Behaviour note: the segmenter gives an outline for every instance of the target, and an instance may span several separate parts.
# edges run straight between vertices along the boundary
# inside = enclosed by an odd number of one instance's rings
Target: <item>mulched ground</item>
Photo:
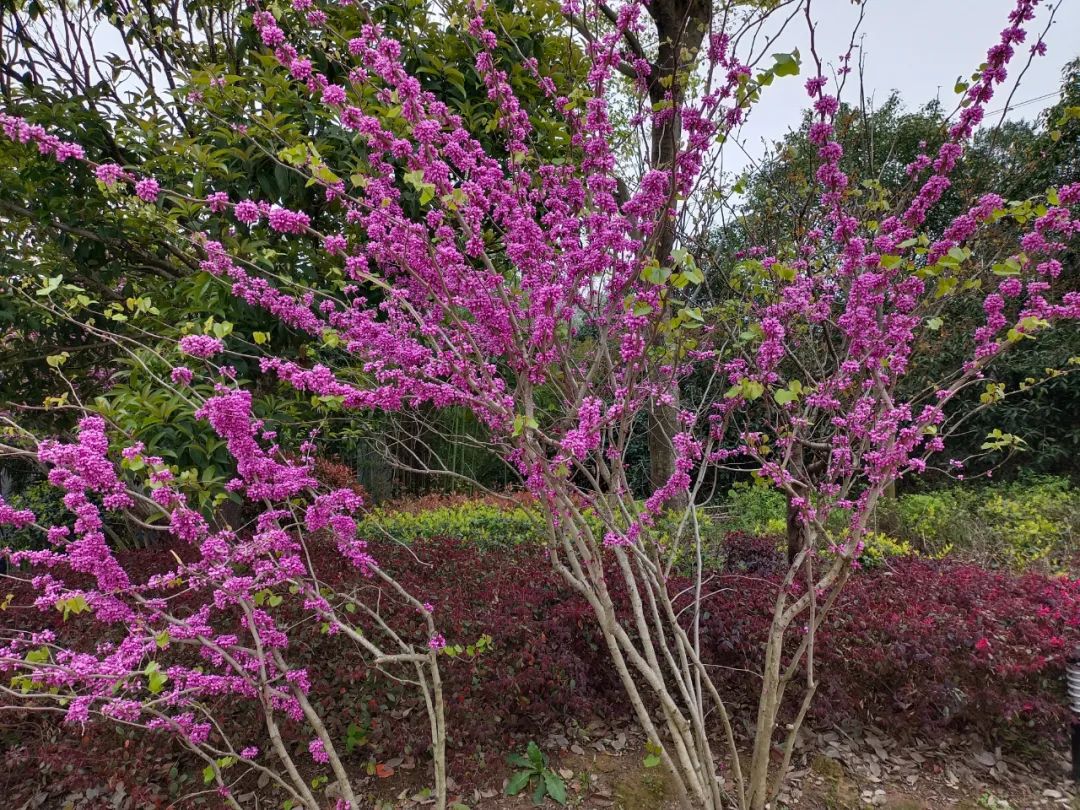
[[[870,725],[823,729],[807,729],[800,737],[786,785],[774,810],[860,810],[876,806],[894,810],[1027,810],[1037,808],[1080,808],[1080,794],[1070,780],[1066,750],[1003,751],[976,738],[943,735],[935,739],[897,739]],[[35,750],[49,752],[32,762],[19,758],[18,746],[7,748],[0,764],[0,806],[5,810],[144,810],[148,808],[218,808],[224,804],[202,784],[196,763],[185,762],[179,751],[163,739],[160,748],[133,740],[83,737],[80,741],[53,727],[55,748],[41,743]],[[675,806],[662,768],[645,768],[644,739],[634,726],[592,722],[561,728],[536,739],[568,787],[569,805],[584,810],[672,810]],[[418,810],[433,803],[424,787],[430,777],[424,760],[411,758],[389,760],[370,776],[359,765],[353,786],[373,810]],[[452,785],[452,799],[471,810],[513,810],[532,806],[529,796],[507,797],[502,793],[511,768],[477,785]],[[242,806],[253,810],[280,806],[256,783],[237,796]],[[323,788],[329,807],[335,794],[333,782]],[[39,734],[49,734],[49,725],[36,725]]]

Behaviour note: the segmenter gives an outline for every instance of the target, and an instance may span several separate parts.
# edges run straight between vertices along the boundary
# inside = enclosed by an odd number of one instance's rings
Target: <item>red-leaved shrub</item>
[[[1065,657],[1080,639],[1080,581],[992,572],[973,566],[915,558],[894,558],[885,566],[855,574],[817,640],[817,665],[820,687],[812,712],[820,724],[867,718],[894,732],[924,732],[943,727],[1020,735],[1034,741],[1060,731],[1065,714],[1063,672]],[[571,721],[584,723],[595,716],[629,721],[629,711],[587,603],[564,584],[535,546],[485,552],[458,540],[440,537],[405,547],[386,540],[372,541],[372,553],[406,588],[433,603],[438,626],[450,645],[469,646],[488,634],[491,647],[476,655],[445,658],[442,666],[447,703],[451,773],[463,784],[502,764],[506,753]],[[345,741],[353,727],[355,765],[402,756],[424,756],[427,748],[426,718],[414,692],[371,668],[347,646],[315,629],[289,652],[292,661],[312,673],[312,697],[331,719],[331,733]],[[723,566],[709,583],[702,618],[703,645],[710,663],[724,666],[720,680],[735,707],[751,704],[758,681],[754,672],[784,564],[772,540],[734,534],[727,539]],[[54,754],[49,734],[35,740],[22,733],[17,746],[9,735],[1,747],[10,774]],[[124,566],[139,578],[167,566],[170,554],[191,552],[179,545],[123,554]],[[404,634],[424,632],[416,613],[384,588],[379,607]],[[61,613],[20,609],[0,613],[0,621],[59,629]],[[335,556],[317,540],[310,543],[314,565],[331,585],[353,574],[334,564]],[[86,644],[98,643],[100,628],[75,616],[64,630],[86,632]],[[249,726],[248,734],[260,733],[252,718],[231,714],[227,699],[219,709],[223,722]],[[286,721],[281,731],[290,744],[301,745],[311,736],[304,728]],[[146,757],[161,740],[131,741],[147,747]],[[670,587],[681,591],[689,583],[675,578]],[[378,588],[373,580],[358,583],[358,587]],[[277,609],[291,610],[288,596]]]
[[[812,713],[820,720],[831,721],[857,716],[899,731],[925,731],[932,727],[973,728],[986,733],[1008,731],[1033,737],[1059,733],[1066,714],[1064,695],[1064,662],[1080,640],[1080,580],[1004,573],[949,561],[909,557],[891,559],[886,566],[854,574],[817,639],[817,663],[820,685]],[[740,587],[721,590],[709,603],[708,634],[717,662],[752,669],[769,620],[782,561],[772,543],[734,534],[728,538],[727,576],[741,576]]]

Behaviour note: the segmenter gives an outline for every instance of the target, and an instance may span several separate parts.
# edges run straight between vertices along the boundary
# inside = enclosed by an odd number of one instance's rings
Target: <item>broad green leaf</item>
[[[58,600],[55,605],[57,609],[62,612],[65,621],[73,614],[77,615],[89,610],[89,606],[85,598],[81,594],[67,599]]]
[[[776,53],[772,55],[775,63],[772,69],[773,73],[777,76],[791,76],[798,75],[800,71],[800,55],[797,48],[790,53]]]
[[[547,792],[545,780],[541,777],[536,781],[538,782],[532,796],[532,801],[534,805],[538,806],[542,805]]]
[[[546,764],[546,758],[540,748],[534,741],[530,741],[527,747],[527,755],[534,768],[539,772]]]
[[[556,773],[550,770],[545,770],[543,774],[544,781],[547,793],[551,798],[561,805],[565,805],[567,796],[566,791],[566,786],[562,778]]]
[[[515,773],[509,780],[505,789],[506,794],[512,796],[516,795],[522,791],[527,786],[532,775],[532,771],[523,770]]]
[[[168,680],[168,675],[160,670],[160,665],[156,662],[152,662],[146,666],[145,672],[147,676],[147,687],[151,694],[159,694]]]
[[[657,264],[649,264],[643,269],[642,274],[643,278],[650,283],[658,286],[664,284],[670,276],[672,272],[670,268],[664,267]]]

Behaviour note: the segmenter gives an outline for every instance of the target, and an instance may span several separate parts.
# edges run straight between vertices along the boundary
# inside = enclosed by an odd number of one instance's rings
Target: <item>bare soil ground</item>
[[[1066,751],[1032,751],[1022,754],[989,750],[977,739],[943,735],[938,739],[895,740],[873,726],[809,730],[801,736],[784,788],[772,810],[856,810],[879,807],[889,810],[1034,810],[1038,808],[1080,810],[1080,793],[1070,779]],[[567,783],[568,806],[585,810],[674,810],[676,803],[663,767],[647,767],[644,740],[634,727],[613,727],[597,720],[583,727],[564,729],[537,741],[549,758],[549,765]],[[174,760],[162,753],[160,775],[131,772],[120,763],[126,752],[120,750],[115,767],[107,778],[80,769],[74,761],[50,764],[15,775],[15,793],[0,796],[0,810],[143,810],[147,808],[217,808],[225,805],[212,790],[200,790],[188,782],[185,798],[173,803],[140,801],[135,784],[178,778]],[[422,759],[390,760],[375,773],[359,773],[353,780],[364,807],[374,810],[417,810],[433,805],[427,786],[431,777]],[[508,766],[479,785],[452,785],[453,810],[523,810],[533,806],[528,792],[515,797],[505,796],[504,787],[513,770]],[[261,784],[234,793],[244,810],[279,810],[281,799],[269,796]],[[328,807],[334,806],[335,784],[319,785]],[[727,790],[735,789],[731,774],[721,771]],[[557,808],[550,799],[543,806]]]
[[[1067,752],[1042,751],[1019,755],[988,750],[977,740],[958,737],[898,741],[871,727],[810,731],[801,737],[787,781],[773,810],[857,810],[880,807],[890,810],[1027,810],[1037,808],[1080,810],[1080,792],[1070,779]],[[646,768],[643,740],[634,729],[609,729],[601,725],[549,737],[542,742],[554,768],[568,784],[569,806],[587,810],[609,808],[620,810],[671,810],[677,806],[662,768]],[[455,799],[470,810],[523,810],[533,805],[527,794],[509,798],[502,792],[507,778],[469,791],[456,791]],[[410,795],[408,788],[392,795],[389,784],[382,784],[374,806],[380,810],[423,807],[429,802],[423,795]],[[730,774],[724,775],[727,789],[735,788]]]

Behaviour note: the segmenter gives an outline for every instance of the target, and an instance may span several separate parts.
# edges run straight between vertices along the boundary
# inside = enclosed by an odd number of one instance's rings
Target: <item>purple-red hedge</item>
[[[1033,741],[1059,732],[1066,716],[1063,680],[1064,659],[1080,639],[1080,581],[992,572],[974,566],[913,558],[895,558],[883,567],[854,574],[818,641],[817,666],[821,684],[812,715],[820,723],[866,718],[897,733],[949,728],[1022,735]],[[631,719],[588,605],[558,578],[535,547],[483,552],[455,539],[437,539],[405,547],[376,541],[374,556],[410,590],[433,602],[439,627],[450,644],[470,645],[486,634],[492,638],[492,648],[478,655],[446,659],[443,668],[448,706],[451,769],[459,782],[501,765],[507,752],[571,720],[584,724],[597,716],[621,722]],[[364,732],[354,754],[358,763],[424,755],[427,745],[426,719],[414,693],[368,668],[350,646],[311,627],[293,646],[294,662],[311,668],[314,699],[329,710],[334,734],[343,740],[351,723]],[[762,642],[783,563],[771,540],[735,535],[727,539],[725,564],[711,583],[704,613],[703,638],[708,661],[728,666],[720,680],[736,704],[752,701]],[[47,741],[6,736],[3,746],[9,774],[19,764],[39,761]],[[172,550],[157,549],[126,554],[125,565],[139,577],[167,564]],[[397,626],[422,632],[414,611],[384,592],[381,607]],[[10,610],[0,613],[0,621],[60,627],[60,614]],[[345,573],[314,543],[315,561],[329,581]],[[72,616],[66,630],[84,632],[89,645],[101,640],[98,626]],[[303,728],[285,723],[285,736],[299,745],[310,736]],[[227,718],[237,724],[255,722],[248,716]],[[104,746],[115,735],[92,736]],[[687,585],[676,578],[673,590]]]

